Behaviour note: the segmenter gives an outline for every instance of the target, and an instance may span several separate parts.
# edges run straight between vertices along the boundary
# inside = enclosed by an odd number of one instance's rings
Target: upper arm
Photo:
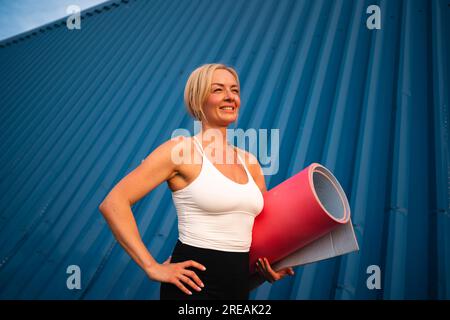
[[[245,152],[245,160],[247,167],[253,178],[255,182],[261,191],[263,193],[267,191],[264,175],[261,167],[258,160],[257,159],[251,152],[242,151]]]
[[[157,186],[171,177],[177,171],[177,166],[172,157],[172,153],[179,144],[177,140],[171,139],[162,144],[158,147],[145,158],[142,163],[117,183],[105,199],[104,203],[109,199],[116,198],[118,197],[127,200],[132,205],[141,199]]]

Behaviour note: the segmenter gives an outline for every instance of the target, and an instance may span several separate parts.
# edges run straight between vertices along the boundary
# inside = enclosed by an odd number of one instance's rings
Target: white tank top
[[[206,156],[201,144],[194,135],[195,144],[202,156],[202,167],[199,175],[187,186],[182,189],[172,192],[172,196],[177,212],[178,218],[179,240],[183,243],[196,247],[233,252],[248,252],[251,244],[254,219],[262,210],[264,202],[262,194],[238,153],[238,157],[244,168],[247,175],[247,183],[241,184],[230,179],[221,173]]]

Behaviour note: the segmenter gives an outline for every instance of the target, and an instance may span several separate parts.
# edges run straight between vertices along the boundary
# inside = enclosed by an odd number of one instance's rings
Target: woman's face
[[[227,126],[237,120],[238,113],[240,105],[240,94],[237,82],[233,75],[228,71],[223,69],[219,69],[214,71],[212,79],[211,89],[210,90],[209,95],[203,108],[203,111],[209,124],[219,126]]]

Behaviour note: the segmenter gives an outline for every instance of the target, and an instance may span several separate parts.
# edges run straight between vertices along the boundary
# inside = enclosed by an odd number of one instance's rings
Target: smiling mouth
[[[230,106],[222,106],[224,107],[220,107],[219,109],[227,111],[233,111],[237,108]]]

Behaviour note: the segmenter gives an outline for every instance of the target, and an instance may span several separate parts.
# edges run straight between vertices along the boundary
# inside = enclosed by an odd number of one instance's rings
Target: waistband
[[[248,274],[249,270],[249,252],[230,252],[192,246],[187,244],[185,244],[178,240],[174,249],[171,262],[180,262],[188,260],[193,260],[204,265],[207,269],[208,273],[224,273],[244,276]]]

